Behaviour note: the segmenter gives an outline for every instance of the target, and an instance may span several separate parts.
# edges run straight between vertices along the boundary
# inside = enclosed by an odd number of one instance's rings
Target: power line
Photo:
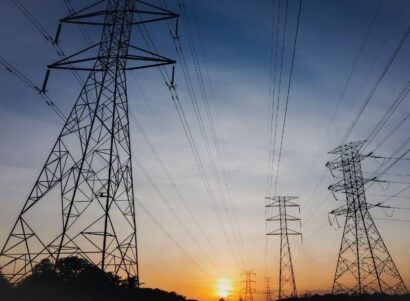
[[[410,184],[410,182],[397,181],[385,180],[375,180],[376,182],[381,183],[396,184]]]
[[[374,139],[376,136],[381,130],[385,125],[389,119],[397,109],[406,97],[408,94],[410,90],[410,81],[408,81],[399,94],[388,108],[385,113],[378,122],[372,130],[366,139],[365,138],[366,142],[363,147],[362,151],[364,151]]]
[[[43,35],[45,39],[53,48],[56,52],[59,57],[65,58],[65,54],[62,48],[60,47],[58,39],[58,34],[54,39],[51,35],[30,11],[30,10],[25,7],[19,0],[12,0],[15,5],[31,24],[39,31],[41,35]],[[84,83],[84,81],[76,70],[71,70],[71,72],[81,87]],[[58,31],[62,30],[60,26]],[[70,67],[74,67],[70,64],[69,65]],[[70,0],[64,0],[65,2]],[[70,11],[71,14],[74,11]],[[78,25],[81,26],[83,25]]]
[[[51,42],[49,43],[54,43],[54,39],[53,38],[41,24],[30,12],[19,0],[11,0],[14,4],[20,11],[38,31],[42,34],[46,41]]]
[[[272,68],[270,68],[270,84],[269,86],[270,90],[269,92],[272,99],[270,110],[269,134],[268,153],[268,167],[267,190],[267,195],[271,195],[271,192],[273,184],[274,165],[276,146],[277,130],[279,111],[279,97],[277,97],[275,110],[275,96],[277,75],[277,71],[279,40],[279,34],[281,5],[281,1],[278,1],[277,24],[276,28],[275,41],[276,41],[275,46],[274,62],[273,79],[273,86],[271,80],[272,72]],[[283,54],[281,57],[281,67],[282,69]],[[275,127],[273,125],[275,119]],[[283,34],[285,34],[285,28]],[[279,92],[280,90],[280,84],[279,86]],[[284,40],[281,41],[284,43]]]
[[[204,169],[202,163],[195,141],[193,138],[191,129],[189,124],[187,120],[178,96],[176,89],[174,88],[169,90],[172,98],[175,105],[186,135],[190,146],[195,158],[197,165],[200,169],[201,176],[207,189],[210,198],[213,198],[213,194]],[[150,35],[148,30],[143,23],[142,26],[138,28],[145,43],[148,48],[151,52],[158,52],[154,42]],[[159,66],[158,68],[163,78],[165,83],[171,82],[171,78],[167,71],[163,66]],[[225,234],[226,241],[229,242],[229,237]],[[137,14],[137,16],[141,19],[140,14]],[[235,249],[231,247],[231,251]]]
[[[204,184],[211,202],[212,208],[213,208],[219,223],[221,226],[224,236],[232,254],[236,258],[234,250],[230,242],[230,240],[223,223],[221,214],[212,190],[205,170],[201,159],[199,155],[198,150],[185,114],[177,94],[173,95],[172,94],[172,98],[182,125],[186,137],[191,150],[194,156],[196,164],[200,173],[200,175]]]
[[[408,186],[400,190],[394,194],[390,196],[389,196],[381,202],[379,203],[382,204],[383,204],[389,201],[394,198],[410,198],[410,197],[398,196],[402,193],[408,190],[409,188],[410,190],[410,185],[408,185]]]
[[[47,94],[42,92],[40,88],[39,88],[29,79],[12,65],[7,61],[4,58],[0,57],[0,63],[6,70],[14,75],[27,86],[40,95],[41,98],[43,99],[47,106],[49,106],[58,116],[62,121],[65,121],[65,116],[63,112],[61,110],[51,99]]]
[[[150,212],[138,199],[134,199],[141,208],[161,230],[183,254],[193,262],[195,266],[197,266],[200,271],[210,279],[213,279],[209,273],[205,271],[201,265],[191,256],[177,240],[172,237],[172,236],[166,229]]]
[[[281,138],[279,152],[277,167],[275,183],[274,193],[276,196],[276,192],[279,174],[280,164],[281,160],[283,143],[286,123],[287,114],[288,108],[289,98],[292,81],[292,77],[294,65],[297,42],[297,41],[301,16],[302,4],[302,0],[300,0],[299,3],[298,15],[297,19],[296,32],[294,40],[293,47],[292,57],[290,71],[289,80],[288,84],[286,100],[285,104],[284,117],[283,121]]]
[[[408,153],[409,149],[406,153],[403,154],[399,157],[393,157],[396,155],[409,143],[410,143],[409,138],[392,153],[392,156],[388,157],[377,156],[373,155],[368,155],[368,157],[379,158],[385,159],[396,160],[391,164],[383,171],[379,174],[380,175],[375,176],[375,172],[373,172],[371,177],[369,178],[378,178],[386,174],[386,172],[394,166],[398,161],[402,160],[406,160],[408,158],[402,158]],[[311,198],[314,193],[317,189],[319,185],[323,180],[325,175],[325,173],[324,173],[317,184],[307,200],[303,205],[307,205],[306,204]],[[312,217],[323,204],[325,199],[330,195],[328,194],[322,201],[318,206],[317,208],[309,217],[305,222],[309,221]],[[406,120],[408,116],[403,120],[398,124],[400,125]],[[379,169],[380,170],[381,169],[384,163],[384,161]],[[374,182],[369,185],[369,187],[374,184]],[[406,183],[399,183],[402,184],[408,184]]]
[[[410,158],[405,158],[399,157],[401,158],[393,157],[389,157],[379,156],[373,155],[369,155],[368,157],[377,159],[390,160],[404,160],[409,161],[410,159]]]
[[[234,249],[238,250],[242,252],[242,261],[245,262],[243,253],[240,248],[232,248],[230,238],[227,234],[225,226],[224,227],[222,216],[211,188],[207,174],[205,170],[197,148],[195,140],[193,138],[191,128],[186,118],[182,105],[180,101],[175,87],[170,87],[171,95],[190,146],[195,158],[199,170],[212,204],[225,237],[227,243],[230,247],[232,253],[235,254]],[[211,150],[208,136],[204,124],[198,103],[194,87],[188,69],[185,56],[182,50],[179,40],[174,38],[176,48],[179,60],[180,60],[184,78],[187,85],[189,95],[194,108],[195,115],[208,156],[209,161],[211,165],[211,169],[215,178],[216,179],[221,196],[225,196],[222,192],[222,186],[220,182],[219,176]],[[193,52],[195,51],[192,45],[193,41],[189,38],[191,53],[195,61],[197,56]],[[190,31],[186,18],[186,14],[183,14],[184,25],[186,26],[186,32]],[[180,9],[184,11],[183,3],[179,2]],[[232,233],[234,231],[231,223],[229,223]],[[229,214],[227,221],[231,222]],[[227,212],[227,206],[223,207]]]
[[[210,247],[215,251],[217,251],[215,247],[199,222],[195,215],[190,208],[186,200],[176,184],[170,172],[166,168],[160,156],[153,145],[148,136],[145,132],[142,126],[138,121],[132,109],[130,107],[130,112],[131,120],[133,121],[150,150],[169,182],[179,199],[188,213],[194,221],[201,234],[206,240]],[[135,83],[141,95],[143,100],[149,111],[151,116],[159,130],[163,141],[166,141],[168,146],[167,148],[170,153],[173,157],[174,162],[177,160],[174,153],[171,150],[171,146],[168,142],[164,134],[164,130],[161,126],[156,117],[151,107],[144,94],[135,77],[134,76]],[[133,75],[133,73],[130,74]]]
[[[40,91],[36,86],[25,77],[19,73],[18,73],[9,66],[5,67],[11,72],[15,72],[20,79],[21,79],[27,84],[37,91]],[[24,14],[33,21],[32,24],[39,24],[41,25],[35,27],[41,31],[45,31],[41,26],[42,25],[38,22],[36,20],[31,14]],[[155,184],[149,177],[149,176],[143,168],[141,164],[139,164],[141,169],[143,169],[143,174],[145,171],[145,176],[150,180],[151,180],[151,184]],[[154,185],[154,189],[159,193],[163,200],[164,200],[163,195],[158,188],[158,187]],[[18,7],[24,12],[27,10],[25,9],[22,5]],[[86,31],[82,31],[83,35],[87,38],[88,34],[87,35]],[[193,241],[197,243],[196,244],[201,250],[203,252],[202,248],[198,244],[195,240]],[[52,42],[51,37],[52,36],[48,35],[50,38],[46,39],[50,42]],[[74,11],[73,8],[68,6],[69,10],[72,12]],[[49,105],[53,105],[53,104],[50,100],[47,104]],[[69,3],[69,0],[65,1],[66,5],[70,4]],[[171,209],[173,208],[168,208],[174,213],[176,212]],[[187,227],[183,225],[185,230],[187,231]],[[63,52],[58,53],[62,55],[63,55]],[[90,37],[87,41],[91,41]],[[177,218],[181,223],[182,224],[181,220]],[[209,259],[210,259],[208,255],[207,257]],[[191,236],[192,239],[192,233],[190,236]],[[47,97],[46,95],[43,96]],[[4,61],[3,64],[5,64]],[[139,160],[138,163],[140,163]],[[211,262],[213,262],[212,259]]]
[[[378,14],[380,10],[381,2],[379,2],[378,6],[370,22],[361,45],[357,56],[348,77],[346,82],[342,90],[342,93],[339,98],[335,109],[332,114],[332,116],[335,116],[339,106],[347,89],[351,80],[353,74],[357,67],[360,58],[364,50],[371,32],[374,26],[374,23]],[[369,70],[365,78],[368,79],[381,54],[387,43],[387,41],[392,35],[393,30],[394,26],[403,10],[402,6],[395,17],[385,38],[381,44],[382,45],[373,61],[372,66]],[[317,183],[312,191],[309,196],[306,200],[302,205],[305,206],[309,202],[316,191],[325,178],[327,174],[327,170],[324,170]],[[406,120],[402,120],[385,138],[380,144],[375,147],[375,150],[379,148]],[[320,146],[317,151],[311,167],[309,170],[313,168],[318,157],[320,150]],[[329,121],[326,132],[330,130],[331,125],[333,124],[334,120],[332,117]],[[362,83],[359,95],[360,95],[362,90],[365,85]],[[306,175],[306,181],[308,178]],[[323,137],[326,138],[326,135]]]
[[[410,199],[410,196],[401,196],[395,195],[391,196],[393,195],[379,194],[371,193],[367,193],[368,196],[385,197],[389,198],[389,200],[393,198],[404,199]],[[408,189],[410,186],[408,187],[406,188]]]
[[[56,263],[60,257],[76,255],[87,259],[105,271],[117,276],[135,277],[139,287],[138,255],[133,180],[126,80],[127,61],[132,60],[146,61],[151,59],[143,56],[135,57],[128,55],[135,2],[110,0],[102,13],[107,16],[103,25],[98,52],[107,56],[90,58],[95,61],[93,67],[86,70],[90,71],[86,81],[24,205],[0,253],[1,258],[7,258],[6,262],[1,268],[3,272],[6,268],[10,280],[17,282],[23,277],[32,272],[35,264],[47,258]],[[52,192],[52,196],[61,198],[61,212],[56,217],[62,218],[62,232],[58,231],[55,238],[48,236],[45,244],[34,231],[32,225],[38,224],[38,220],[30,220],[27,212],[35,205],[44,200],[45,195]],[[178,17],[175,13],[161,11],[161,16],[154,21]],[[61,60],[48,66],[50,68],[60,68],[63,64]],[[66,61],[82,52],[66,57]],[[83,223],[77,223],[73,226],[80,216]],[[76,70],[85,70],[81,67],[71,67]],[[85,210],[92,204],[94,210]],[[162,62],[175,63],[168,59]],[[68,21],[71,15],[63,20]],[[152,14],[144,10],[144,14]],[[23,249],[19,245],[26,245]],[[88,220],[83,217],[88,215]]]
[[[328,225],[328,221],[325,222],[325,223],[321,225],[317,228],[309,235],[305,237],[303,241],[305,242],[309,240],[314,236],[317,234]]]
[[[388,134],[386,134],[384,138],[378,143],[374,149],[375,150],[379,149],[396,131],[407,121],[410,116],[410,113],[409,113],[401,120],[397,124]]]
[[[375,218],[373,219],[383,221],[398,222],[405,222],[409,223],[410,221],[410,220],[403,219],[399,219],[385,218]]]
[[[201,232],[202,236],[206,238],[208,243],[213,246],[210,241],[208,237],[200,225],[198,220],[195,216],[192,211],[189,207],[186,201],[177,187],[172,177],[165,167],[156,150],[146,134],[142,126],[138,121],[135,116],[133,112],[130,112],[130,116],[144,140],[157,162],[160,166],[177,195],[179,199],[182,203],[185,209],[194,221],[200,232]],[[190,238],[208,260],[220,271],[219,267],[215,263],[212,259],[205,251],[201,246],[195,237],[183,221],[176,212],[171,206],[169,202],[156,184],[154,180],[150,177],[146,169],[144,168],[142,163],[135,157],[133,157],[139,167],[153,188],[167,207],[172,213],[179,223],[184,229]]]
[[[219,191],[227,205],[223,206],[228,217],[230,226],[235,238],[241,249],[242,256],[245,257],[245,249],[237,220],[235,208],[230,192],[227,187],[222,185],[220,181],[228,182],[228,177],[224,165],[220,140],[215,129],[214,118],[212,115],[208,94],[212,94],[207,91],[203,74],[198,57],[199,57],[194,40],[193,30],[188,17],[189,15],[184,0],[179,0],[180,7],[183,12],[183,23],[187,33],[188,39],[188,43],[191,54],[193,60],[201,94],[204,104],[206,114],[210,128],[211,135],[215,146],[217,157],[219,161],[220,170],[216,169],[215,162],[212,166],[213,160],[212,151],[210,152],[211,156],[211,165],[214,170],[214,175],[217,181]],[[197,17],[193,13],[197,28],[197,35],[199,40],[199,44],[208,77],[208,86],[212,87],[209,79],[209,73],[207,69],[202,40],[200,34]],[[225,187],[227,196],[226,197],[222,188]],[[182,53],[183,48],[179,47]],[[207,143],[206,147],[210,147]],[[234,222],[235,226],[231,226]]]
[[[280,61],[279,77],[278,86],[277,100],[276,113],[275,123],[274,140],[272,158],[272,180],[273,182],[273,177],[274,161],[276,146],[277,132],[277,128],[279,116],[279,112],[280,98],[282,82],[283,65],[284,59],[284,52],[286,37],[287,18],[288,16],[288,0],[286,3],[285,10],[284,27],[283,25],[282,43]],[[269,194],[271,194],[271,188],[269,188]],[[275,196],[276,192],[274,189],[274,194]],[[272,184],[273,186],[273,183],[269,183]]]
[[[333,124],[337,113],[341,104],[341,103],[344,98],[352,79],[364,50],[374,26],[375,21],[379,13],[381,5],[384,0],[379,0],[375,11],[371,19],[367,29],[365,33],[364,38],[360,46],[359,52],[358,52],[354,61],[352,67],[345,83],[343,87],[340,95],[337,100],[336,105],[332,113],[328,123],[324,134],[320,144],[315,154],[313,162],[309,171],[314,167],[318,158],[320,152]],[[319,184],[322,182],[320,180]],[[326,171],[323,172],[326,174]]]
[[[369,92],[362,105],[358,112],[349,126],[340,143],[341,145],[345,142],[351,133],[365,109],[371,100],[375,92],[389,69],[406,41],[410,33],[410,27],[408,27],[404,35],[395,49],[387,64],[385,66],[378,78]]]
[[[77,24],[77,25],[85,39],[90,45],[94,45],[94,43],[91,37],[88,33],[84,26],[81,24]],[[67,9],[70,14],[75,13],[75,10],[72,5],[70,0],[63,0],[63,2]]]
[[[329,198],[331,195],[331,193],[328,193],[318,204],[316,207],[309,216],[305,219],[304,224],[305,226],[311,219],[318,211]]]
[[[382,176],[396,164],[405,156],[409,153],[410,149],[408,149],[403,153],[400,156],[396,157],[410,142],[410,137],[408,137],[400,146],[393,151],[390,157],[391,159],[392,157],[392,161],[387,167],[383,168],[383,164],[375,171],[371,177],[371,178],[378,179]]]
[[[185,208],[193,219],[196,225],[199,229],[202,235],[207,239],[208,243],[212,246],[212,245],[208,237],[204,232],[198,221],[190,209],[178,188],[176,187],[175,183],[170,174],[166,169],[163,163],[155,149],[136,117],[132,110],[130,110],[131,119],[134,123],[144,139],[147,145],[150,149],[156,160],[160,166],[177,195]],[[157,51],[153,41],[149,34],[148,30],[144,27],[144,31],[141,31],[145,41],[150,50],[154,49],[154,51]],[[93,43],[90,37],[84,28],[81,24],[79,24],[81,32],[88,43]],[[63,0],[70,12],[75,12],[69,0]],[[160,196],[163,201],[166,201],[163,194],[162,194],[156,185],[153,189],[160,193]],[[138,163],[139,166],[144,169],[144,173],[146,177],[149,176],[140,161]],[[183,224],[181,219],[177,217],[175,212],[173,211],[179,223]],[[200,247],[198,242],[194,240],[195,244],[204,252],[202,248]],[[148,181],[152,184],[154,183],[150,177]],[[183,225],[184,228],[187,232],[189,228]],[[193,238],[193,235],[189,232],[190,237]],[[211,258],[205,254],[208,259]],[[215,266],[215,264],[211,259],[211,261]]]
[[[341,293],[361,295],[371,293],[398,294],[405,293],[407,289],[399,272],[370,214],[365,193],[365,185],[367,181],[363,178],[361,170],[361,161],[365,158],[359,152],[363,145],[363,141],[346,143],[329,152],[339,156],[326,164],[332,174],[335,170],[343,173],[343,179],[330,186],[329,189],[332,193],[343,192],[346,198],[346,204],[330,212],[333,216],[345,216],[345,222],[333,284],[332,293],[336,294]],[[366,251],[369,256],[363,256]],[[353,283],[349,277],[353,277]],[[383,261],[383,265],[378,264]]]
[[[393,173],[392,173],[385,173],[384,175],[388,176],[403,177],[410,177],[410,174]],[[369,174],[372,172],[362,172],[365,174]],[[404,160],[403,158],[402,160]]]
[[[269,76],[268,113],[270,118],[268,122],[268,127],[267,131],[268,133],[267,156],[268,161],[267,164],[266,195],[270,195],[271,186],[271,180],[273,176],[273,170],[271,173],[271,164],[273,163],[271,159],[273,136],[272,138],[273,132],[274,108],[275,100],[274,88],[276,85],[276,75],[278,44],[277,42],[278,40],[280,12],[280,1],[272,1],[272,15],[271,42],[269,72]],[[269,240],[267,235],[265,235],[264,261],[265,271],[265,276],[268,280],[268,260]],[[268,222],[267,220],[268,216],[267,214],[268,208],[265,207],[265,233],[268,233]],[[266,299],[271,299],[270,292],[267,287],[267,292]],[[278,9],[277,14],[275,14],[276,2],[278,2]],[[275,23],[277,19],[277,25],[275,31]],[[272,81],[272,75],[273,77],[273,84]]]

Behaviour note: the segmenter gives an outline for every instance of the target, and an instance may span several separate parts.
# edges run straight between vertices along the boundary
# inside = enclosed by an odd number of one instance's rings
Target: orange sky
[[[216,257],[224,274],[219,274],[210,265],[206,265],[207,260],[201,256],[195,257],[210,274],[208,279],[191,261],[180,254],[178,249],[170,247],[165,254],[161,252],[144,252],[144,246],[140,256],[149,256],[142,261],[141,272],[142,280],[149,286],[156,286],[179,292],[187,297],[206,301],[218,299],[217,288],[220,279],[228,279],[232,284],[232,291],[229,298],[236,301],[243,287],[240,276],[241,270],[230,258],[220,260]],[[311,239],[302,244],[299,239],[292,242],[295,274],[299,295],[308,292],[329,292],[331,289],[339,247],[341,231],[335,231],[330,229],[322,234],[322,238]],[[255,255],[250,260],[256,274],[254,278],[256,280],[255,287],[254,300],[264,301],[265,273],[263,255],[265,251],[254,243],[253,247],[249,244],[249,253]],[[410,287],[410,263],[409,258],[410,242],[405,239],[401,242],[390,243],[389,249],[407,286]],[[277,297],[278,253],[273,247],[278,248],[279,239],[272,239],[269,248],[271,253],[268,274],[273,280],[274,297]],[[263,238],[259,238],[260,242],[263,246]],[[389,229],[390,234],[396,230]],[[386,228],[382,231],[386,234]]]
[[[272,103],[269,74],[272,43],[272,3],[279,1],[197,0],[186,1],[189,14],[193,11],[192,3],[197,3],[198,21],[204,44],[214,97],[211,108],[223,153],[220,159],[208,124],[199,85],[195,87],[209,140],[204,142],[184,80],[181,63],[177,62],[175,75],[181,102],[186,114],[216,202],[216,209],[203,181],[167,87],[157,69],[136,72],[128,77],[128,102],[174,183],[170,182],[135,124],[130,128],[133,154],[140,160],[178,218],[174,216],[139,168],[133,166],[135,197],[144,204],[168,233],[164,232],[136,205],[141,282],[147,287],[156,287],[177,292],[190,298],[210,301],[219,299],[217,293],[221,278],[231,282],[232,292],[228,299],[237,300],[242,288],[240,273],[251,268],[256,274],[254,301],[264,301],[265,276],[271,277],[275,298],[277,290],[279,239],[270,236],[265,258],[265,233],[278,226],[273,224],[266,228],[265,199],[267,195],[267,177],[270,170],[267,160],[268,129],[270,120],[269,109]],[[292,239],[291,244],[298,292],[328,292],[331,288],[343,230],[328,225],[328,213],[342,204],[329,194],[328,188],[335,180],[324,165],[336,157],[327,153],[338,145],[341,137],[403,35],[408,29],[409,1],[381,1],[381,9],[353,76],[339,105],[338,101],[377,5],[373,0],[351,1],[304,1],[283,149],[277,195],[295,195],[300,197],[302,226],[295,228],[303,234],[304,240]],[[60,121],[38,95],[24,85],[3,67],[0,72],[2,92],[0,106],[0,248],[4,242],[23,205],[62,126]],[[46,66],[56,58],[56,52],[10,1],[0,1],[0,26],[3,41],[1,54],[38,85],[43,80]],[[360,140],[366,137],[409,79],[409,40],[407,40],[348,139]],[[384,210],[375,207],[371,213],[393,259],[406,284],[410,289],[410,245],[409,222],[384,221],[393,215],[393,219],[410,220],[410,210]],[[69,72],[55,72],[49,83],[49,95],[67,114],[81,89]],[[62,1],[28,1],[22,1],[51,33],[57,28],[57,20],[68,13]],[[45,202],[34,210],[33,225],[41,236],[62,229],[49,227],[54,216],[60,222],[60,212],[53,212],[49,203]],[[152,27],[153,37],[161,54],[171,58],[177,58],[167,26]],[[73,53],[87,46],[76,27],[65,26],[61,38],[64,52]],[[367,191],[369,204],[381,202],[404,187],[400,184],[383,185],[379,183]],[[409,128],[408,121],[377,150],[377,154],[387,156],[408,137]],[[410,111],[409,102],[405,100],[370,146],[375,146]],[[293,32],[296,21],[296,1],[289,1],[289,33]],[[408,192],[403,192],[400,198],[392,198],[386,205],[408,207]],[[363,161],[363,169],[367,174],[380,167],[380,162],[369,158]],[[410,161],[404,161],[388,171],[394,174],[408,174]],[[282,91],[279,114],[281,122],[285,100],[285,85]],[[189,69],[196,80],[196,65],[188,59]],[[134,38],[137,46],[144,47],[136,29]],[[83,6],[83,0],[71,0],[76,9]],[[187,43],[187,36],[181,24],[181,42]],[[187,210],[174,187],[180,191],[191,212]],[[90,34],[96,41],[101,33],[94,28]],[[287,60],[284,70],[286,85],[290,65]],[[222,166],[228,175],[224,180],[214,174],[222,173]],[[404,181],[397,176],[390,176],[383,179]],[[182,44],[189,59],[189,45]],[[178,1],[166,1],[176,9]],[[215,161],[217,172],[212,168],[211,159]],[[203,73],[206,65],[200,63]],[[331,118],[336,106],[337,114]]]

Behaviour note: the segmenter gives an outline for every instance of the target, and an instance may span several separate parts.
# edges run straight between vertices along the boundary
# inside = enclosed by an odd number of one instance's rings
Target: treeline
[[[290,301],[410,301],[410,294],[400,295],[391,295],[379,294],[355,295],[351,295],[339,294],[335,295],[329,294],[323,295],[307,295],[296,298],[288,298],[283,300]]]
[[[186,301],[186,298],[173,292],[167,292],[159,289],[141,288],[136,288],[136,282],[135,278],[123,280],[111,273],[104,272],[96,266],[85,260],[77,257],[69,257],[58,260],[55,266],[48,260],[44,260],[35,266],[32,273],[17,284],[12,286],[0,272],[0,300],[5,301],[75,301],[165,301]]]

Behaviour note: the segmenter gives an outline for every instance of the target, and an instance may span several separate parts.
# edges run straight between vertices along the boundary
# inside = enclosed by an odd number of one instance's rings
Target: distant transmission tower
[[[266,277],[265,280],[266,284],[265,291],[265,301],[270,301],[274,300],[272,298],[271,279],[270,277]]]
[[[338,147],[329,153],[340,155],[336,159],[326,164],[330,171],[339,170],[342,174],[342,179],[328,188],[333,192],[343,192],[346,196],[346,204],[332,211],[335,216],[346,216],[342,240],[337,263],[332,292],[336,293],[361,294],[382,293],[389,294],[402,294],[407,292],[406,287],[382,239],[368,210],[374,205],[367,204],[364,185],[373,180],[362,178],[361,161],[366,157],[358,152],[365,141],[346,143]]]
[[[288,208],[300,208],[298,204],[292,201],[298,197],[284,196],[276,196],[274,197],[268,197],[265,199],[272,201],[265,207],[274,209],[274,215],[267,219],[268,222],[279,222],[279,228],[271,232],[267,233],[267,235],[271,235],[280,236],[280,255],[279,276],[278,299],[280,300],[284,297],[296,297],[297,295],[296,284],[289,241],[289,237],[294,235],[299,236],[301,233],[288,228],[288,222],[300,221],[300,218],[291,215],[287,212]]]
[[[240,298],[240,300],[245,301],[253,301],[253,293],[254,289],[252,288],[252,284],[256,282],[253,279],[252,281],[252,276],[253,276],[257,275],[252,271],[245,271],[240,275],[245,277],[245,279],[246,280],[242,281],[245,285],[244,292],[244,298]]]
[[[32,272],[34,266],[42,260],[47,259],[54,263],[61,258],[69,256],[78,256],[94,263],[103,270],[122,277],[135,278],[139,286],[138,257],[133,182],[126,74],[126,70],[132,70],[175,63],[174,61],[130,44],[132,26],[178,17],[176,14],[153,5],[137,0],[106,0],[89,6],[62,19],[62,23],[72,23],[102,26],[102,33],[100,42],[50,65],[48,68],[90,71],[78,98],[67,119],[0,253],[0,270],[12,282],[17,282]],[[49,74],[48,70],[43,88],[43,93]],[[56,37],[56,44],[61,28],[60,24]]]

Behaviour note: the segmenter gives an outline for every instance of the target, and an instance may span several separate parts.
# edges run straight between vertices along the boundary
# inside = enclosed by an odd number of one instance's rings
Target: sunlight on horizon
[[[216,294],[220,297],[225,298],[231,294],[232,290],[232,288],[231,281],[228,279],[222,278],[224,279],[219,279],[216,288]]]

